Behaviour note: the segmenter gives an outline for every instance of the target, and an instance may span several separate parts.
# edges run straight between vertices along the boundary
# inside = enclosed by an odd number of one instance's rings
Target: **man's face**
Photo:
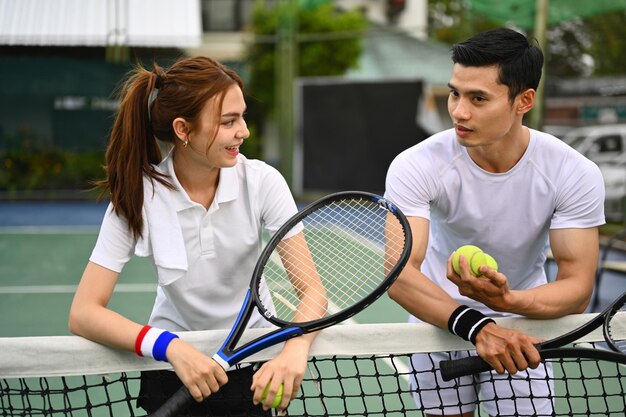
[[[511,133],[511,129],[519,122],[520,115],[515,111],[519,96],[512,103],[509,99],[508,87],[498,83],[498,66],[472,67],[454,64],[449,84],[450,92],[448,100],[448,111],[453,122],[457,138],[460,144],[467,147],[482,146],[498,142]]]

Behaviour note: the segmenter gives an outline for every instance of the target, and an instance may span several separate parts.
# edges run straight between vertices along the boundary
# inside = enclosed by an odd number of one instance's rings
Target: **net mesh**
[[[410,351],[464,350],[469,346],[464,342],[428,325],[416,324],[342,325],[323,330],[314,345],[307,373],[298,397],[291,402],[289,416],[419,416],[425,414],[442,414],[437,407],[427,408],[416,405],[412,397],[441,393],[442,386],[420,385],[410,390],[408,380],[414,374],[419,382],[424,376],[432,376],[439,363],[433,359],[431,368],[413,372],[408,366]],[[135,406],[139,390],[139,371],[157,369],[168,365],[111,350],[74,337],[57,338],[34,338],[0,339],[0,351],[6,353],[0,361],[0,416],[141,416],[147,414]],[[534,396],[545,395],[553,400],[555,416],[623,416],[626,409],[626,367],[615,363],[582,359],[550,360],[554,367],[553,390],[546,394],[528,393],[499,398],[516,404]],[[225,336],[220,332],[191,332],[180,336],[192,344],[211,348]],[[452,382],[455,389],[484,390],[497,382],[488,373],[484,381]],[[559,319],[558,326],[543,325],[556,335],[581,323],[586,317]],[[487,416],[484,399],[465,403],[459,398],[458,407],[477,408],[476,415]],[[581,342],[587,347],[604,348],[601,332],[595,332]],[[497,415],[545,415],[540,412],[527,413],[516,409],[514,404],[512,411],[498,410]],[[518,379],[530,382],[532,377],[520,372],[513,377],[509,375],[503,384]],[[251,359],[264,360],[276,353],[270,350]],[[528,320],[530,331],[538,324]],[[514,323],[518,327],[524,320],[520,319]],[[29,354],[36,349],[37,355]]]

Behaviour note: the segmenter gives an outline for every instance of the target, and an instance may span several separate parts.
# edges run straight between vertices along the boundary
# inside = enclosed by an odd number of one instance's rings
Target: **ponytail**
[[[109,192],[115,213],[126,219],[130,231],[136,240],[142,236],[142,212],[144,192],[143,181],[144,175],[152,180],[156,180],[171,188],[171,184],[165,179],[164,175],[155,170],[153,165],[160,163],[162,156],[151,126],[148,102],[150,96],[154,97],[159,78],[157,66],[153,72],[138,66],[131,71],[120,92],[120,106],[110,136],[109,144],[105,156],[106,179],[95,183],[101,191],[100,198]]]

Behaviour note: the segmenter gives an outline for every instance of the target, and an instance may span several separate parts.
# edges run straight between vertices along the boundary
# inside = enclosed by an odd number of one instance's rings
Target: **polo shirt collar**
[[[225,168],[221,168],[218,186],[216,193],[216,203],[221,203],[235,200],[239,193],[239,183],[238,179],[237,166]]]
[[[174,150],[172,149],[158,166],[158,169],[165,174],[168,175],[176,189],[172,194],[172,198],[171,203],[176,211],[180,211],[194,206],[194,202],[190,200],[176,176],[173,164],[173,154]],[[239,193],[239,183],[238,179],[237,164],[236,166],[225,168],[221,168],[219,180],[215,198],[215,202],[220,203],[235,200]]]

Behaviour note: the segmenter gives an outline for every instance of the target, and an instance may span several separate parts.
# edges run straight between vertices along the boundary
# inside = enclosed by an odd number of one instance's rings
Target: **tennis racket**
[[[325,197],[309,205],[285,223],[269,241],[259,257],[241,310],[226,340],[213,358],[226,370],[252,354],[296,336],[317,331],[338,323],[361,311],[384,293],[395,280],[406,263],[410,253],[412,240],[408,221],[398,208],[384,198],[364,192],[340,192]],[[252,313],[256,310],[277,328],[237,348]],[[173,416],[195,401],[186,387],[182,387],[159,409],[151,416]]]
[[[536,345],[542,359],[567,358],[582,358],[615,362],[626,365],[626,342],[624,338],[626,327],[626,291],[601,313],[585,324],[563,335]],[[465,358],[441,361],[440,368],[443,380],[448,381],[454,378],[491,370],[493,369],[488,363],[478,356],[473,356]],[[579,347],[565,347],[580,339],[602,325],[605,342],[610,350]]]

